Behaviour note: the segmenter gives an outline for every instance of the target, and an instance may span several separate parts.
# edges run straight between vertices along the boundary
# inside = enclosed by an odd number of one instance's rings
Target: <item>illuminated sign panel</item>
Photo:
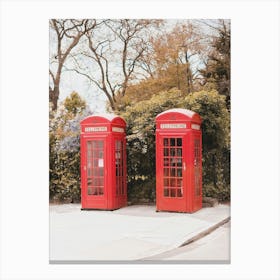
[[[107,127],[86,127],[85,130],[85,132],[98,132],[107,131]]]
[[[191,124],[191,128],[196,130],[200,130],[200,125],[196,124]]]
[[[171,124],[167,123],[165,124],[160,124],[160,128],[163,129],[175,129],[182,128],[186,128],[186,124],[179,123],[175,124]]]
[[[124,133],[124,129],[119,127],[112,127],[112,131],[115,132],[117,132]]]

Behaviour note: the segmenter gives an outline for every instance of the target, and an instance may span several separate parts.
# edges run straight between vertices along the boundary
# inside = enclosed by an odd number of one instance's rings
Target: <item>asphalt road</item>
[[[187,245],[146,259],[147,260],[167,260],[174,261],[178,260],[195,261],[215,261],[230,262],[230,222],[228,222],[211,233],[200,239],[194,242]]]

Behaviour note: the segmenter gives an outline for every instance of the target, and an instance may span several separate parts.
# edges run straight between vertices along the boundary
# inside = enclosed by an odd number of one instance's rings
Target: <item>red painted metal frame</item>
[[[201,122],[201,118],[197,113],[183,109],[171,109],[159,114],[156,118],[156,207],[157,211],[168,211],[192,213],[202,208],[202,143]],[[179,187],[175,183],[175,188],[169,186],[169,193],[163,179],[171,179],[166,176],[166,168],[164,161],[164,138],[182,138],[182,163],[178,164],[176,174],[178,174],[178,169],[182,168],[182,191],[179,191]],[[198,163],[199,177],[197,179],[199,190],[196,194],[195,185],[195,167]],[[195,139],[199,139],[199,147],[198,160],[195,161],[195,154],[194,143]],[[170,196],[171,190],[175,193],[182,196]],[[175,161],[176,157],[172,157],[169,153],[170,158],[169,161]],[[176,176],[172,179],[180,180]],[[170,170],[168,174],[172,174]]]
[[[81,121],[81,133],[80,142],[81,152],[80,150],[81,158],[81,209],[95,209],[114,210],[123,207],[127,205],[127,191],[126,168],[127,170],[126,161],[126,137],[125,133],[126,123],[122,118],[114,115],[92,115]],[[103,141],[103,162],[101,157],[97,164],[102,166],[104,182],[103,188],[104,192],[102,195],[93,195],[88,193],[88,163],[87,158],[88,154],[87,147],[87,142],[96,140]],[[121,194],[117,194],[116,189],[116,157],[115,144],[116,140],[121,140],[123,147],[123,176],[124,192]],[[94,166],[93,160],[89,160],[89,165]],[[94,173],[93,166],[90,172]],[[95,180],[94,176],[92,176],[91,180]]]

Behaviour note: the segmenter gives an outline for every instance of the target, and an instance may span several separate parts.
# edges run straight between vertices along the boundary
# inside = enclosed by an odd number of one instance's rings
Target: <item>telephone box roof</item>
[[[185,117],[190,120],[199,119],[200,121],[200,117],[197,113],[187,109],[179,108],[173,108],[175,109],[170,109],[163,112],[157,115],[156,119],[161,119],[166,116],[168,115],[169,116],[175,114],[175,115],[179,114],[180,115],[184,118]]]
[[[95,114],[91,115],[82,120],[81,123],[87,122],[85,123],[91,122],[89,121],[96,119],[94,120],[99,119],[101,121],[102,119],[106,121],[112,123],[110,122],[120,121],[120,120],[125,123],[125,120],[121,117],[114,114]]]

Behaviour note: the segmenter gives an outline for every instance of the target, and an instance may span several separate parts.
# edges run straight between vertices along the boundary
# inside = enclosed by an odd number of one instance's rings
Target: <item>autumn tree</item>
[[[51,19],[49,23],[50,25],[50,40],[56,44],[56,46],[53,53],[50,52],[50,64],[49,73],[50,77],[49,92],[49,100],[52,104],[52,109],[56,111],[60,92],[60,86],[62,71],[66,61],[69,56],[70,52],[76,47],[80,40],[82,36],[91,30],[95,28],[96,24],[95,20],[58,19]]]
[[[176,87],[184,93],[191,93],[194,89],[194,84],[196,79],[199,74],[198,69],[199,60],[201,60],[201,56],[205,47],[202,38],[199,28],[190,22],[184,23],[178,22],[170,32],[166,32],[153,40],[154,55],[154,59],[156,62],[156,76],[160,77],[171,76],[176,83]]]
[[[151,50],[145,54],[141,62],[142,71],[146,73],[146,78],[137,83],[130,84],[127,89],[127,95],[119,100],[119,108],[123,108],[132,103],[151,98],[151,96],[159,92],[169,91],[170,89],[177,88],[184,96],[201,88],[200,82],[201,76],[199,70],[200,62],[207,52],[207,47],[204,40],[203,34],[198,27],[190,22],[178,22],[168,33],[164,28],[155,36],[149,37]]]

